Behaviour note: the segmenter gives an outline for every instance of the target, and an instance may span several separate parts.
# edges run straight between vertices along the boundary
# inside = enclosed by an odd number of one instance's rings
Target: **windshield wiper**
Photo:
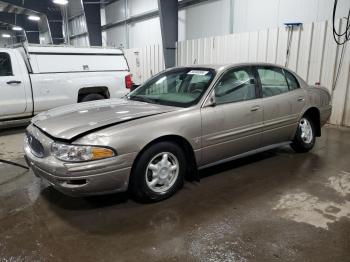
[[[159,101],[158,99],[154,99],[143,97],[133,96],[129,96],[129,100],[139,101],[142,102],[151,103],[155,103]]]

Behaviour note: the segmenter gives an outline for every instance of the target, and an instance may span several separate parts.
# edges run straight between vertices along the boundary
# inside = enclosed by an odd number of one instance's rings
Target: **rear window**
[[[284,69],[285,74],[289,87],[290,90],[294,90],[299,88],[300,86],[295,76],[291,73],[285,70]]]
[[[0,53],[0,77],[3,76],[11,76],[13,75],[11,61],[10,57],[8,53]]]

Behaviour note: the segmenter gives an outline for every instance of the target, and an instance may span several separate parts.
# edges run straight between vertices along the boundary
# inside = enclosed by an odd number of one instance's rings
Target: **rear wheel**
[[[175,144],[170,142],[160,142],[150,147],[144,151],[135,164],[132,174],[130,184],[131,190],[134,196],[139,200],[145,202],[156,202],[168,198],[174,194],[183,186],[183,182],[186,169],[186,160],[183,152],[181,148]]]
[[[298,129],[294,139],[291,145],[292,148],[297,152],[307,152],[313,148],[315,143],[315,127],[312,120],[307,116],[303,116],[299,122]]]
[[[103,95],[95,93],[91,94],[88,94],[84,96],[81,100],[81,102],[85,102],[97,100],[105,99],[105,97]]]

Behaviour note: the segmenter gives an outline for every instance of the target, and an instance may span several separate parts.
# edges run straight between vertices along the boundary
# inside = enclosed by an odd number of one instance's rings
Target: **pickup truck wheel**
[[[176,144],[169,142],[160,142],[146,149],[138,159],[133,168],[130,184],[131,193],[140,201],[145,202],[156,202],[168,198],[177,192],[183,185],[186,168],[186,158],[181,148]]]
[[[313,122],[309,117],[305,116],[303,116],[299,122],[297,132],[291,146],[294,150],[295,151],[299,153],[306,152],[310,151],[314,146],[315,142],[315,128]]]
[[[97,100],[105,99],[105,97],[103,95],[94,93],[92,94],[88,94],[84,96],[81,100],[81,102],[85,102]]]

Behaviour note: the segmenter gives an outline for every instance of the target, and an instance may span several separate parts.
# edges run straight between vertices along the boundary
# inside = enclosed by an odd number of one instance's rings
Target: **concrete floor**
[[[350,129],[328,128],[323,129],[323,135],[312,152],[304,154],[295,154],[288,147],[260,154],[203,171],[201,183],[186,183],[183,190],[170,199],[160,203],[147,205],[136,203],[123,194],[89,198],[70,198],[59,193],[22,168],[0,163],[0,261],[222,261],[350,261]],[[0,133],[0,158],[23,163],[22,150],[23,129]]]

